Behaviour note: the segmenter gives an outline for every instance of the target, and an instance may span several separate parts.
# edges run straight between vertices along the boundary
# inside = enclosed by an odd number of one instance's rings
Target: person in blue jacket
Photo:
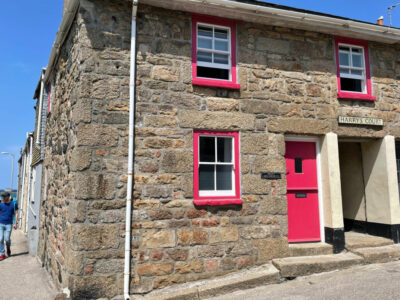
[[[18,218],[18,205],[13,202],[10,202],[10,194],[7,192],[2,193],[3,201],[0,205],[0,261],[5,259],[5,253],[4,240],[6,244],[7,257],[11,257],[11,235],[12,227],[17,228]],[[13,218],[15,214],[15,221],[13,226]]]

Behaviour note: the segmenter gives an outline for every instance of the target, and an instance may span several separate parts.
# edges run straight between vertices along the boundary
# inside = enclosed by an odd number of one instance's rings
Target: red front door
[[[289,242],[320,241],[320,230],[319,216],[318,193],[317,172],[316,155],[316,146],[314,142],[297,142],[287,141],[285,159],[286,159],[288,215],[288,238]]]

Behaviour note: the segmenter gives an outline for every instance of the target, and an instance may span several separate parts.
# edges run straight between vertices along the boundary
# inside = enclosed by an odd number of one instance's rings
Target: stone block
[[[125,221],[125,211],[123,210],[107,210],[105,211],[101,211],[98,218],[99,222],[104,223],[121,223]]]
[[[247,227],[240,228],[240,237],[244,239],[263,239],[267,238],[271,236],[271,231],[269,226],[245,226]]]
[[[241,103],[241,111],[245,113],[256,114],[258,114],[279,115],[279,105],[276,103],[263,100],[242,100]]]
[[[73,251],[68,247],[66,247],[65,250],[65,256],[64,254],[65,260],[65,267],[68,273],[72,274],[73,275],[81,275],[83,268],[83,254],[79,252]]]
[[[253,165],[254,163],[254,171],[255,173],[268,172],[274,172],[285,173],[286,169],[286,162],[284,158],[285,157],[279,157],[259,156],[254,159]]]
[[[231,246],[229,246],[226,252],[227,256],[234,257],[236,257],[253,254],[255,249],[254,248],[253,241],[247,240],[239,240],[238,242]],[[241,228],[240,229],[240,230],[245,229],[245,227]]]
[[[90,167],[91,161],[91,150],[84,148],[76,148],[71,152],[70,165],[71,171],[82,171]]]
[[[326,104],[328,105],[317,105],[316,108],[316,114],[318,118],[323,119],[336,119],[338,116],[337,108],[331,105]]]
[[[177,69],[173,69],[172,67],[160,66],[154,66],[152,72],[152,78],[155,80],[159,80],[171,82],[174,81],[178,81],[179,79],[179,74]]]
[[[169,116],[157,116],[149,115],[144,117],[144,126],[151,127],[158,127],[162,128],[167,127],[176,127],[177,123],[177,121],[175,117]]]
[[[182,128],[214,129],[217,130],[250,130],[254,129],[255,120],[255,116],[251,114],[247,114],[235,112],[211,112],[191,111],[187,111],[181,110],[178,114],[179,123]]]
[[[285,118],[269,118],[267,126],[269,132],[295,133],[300,134],[327,134],[330,130],[330,123],[326,121],[318,120],[307,119]]]
[[[175,267],[175,272],[179,274],[193,273],[199,273],[204,271],[203,262],[201,261],[189,261],[185,262],[176,262]]]
[[[175,231],[173,230],[166,230],[162,229],[164,230],[148,230],[143,233],[141,247],[145,249],[146,248],[164,248],[173,247],[176,245],[175,238]]]
[[[144,148],[160,149],[177,148],[183,148],[184,144],[184,141],[182,140],[173,139],[161,138],[149,137],[144,140],[143,145]]]
[[[113,100],[114,101],[110,101],[107,106],[106,109],[110,111],[124,111],[129,112],[129,101]]]
[[[137,274],[141,276],[159,276],[171,274],[173,270],[173,264],[171,263],[149,263],[145,264],[141,264],[137,266]]]
[[[198,246],[198,257],[220,257],[224,256],[225,252],[225,246],[222,244],[218,245],[216,245],[210,246],[211,245],[203,246]]]
[[[209,232],[209,238],[210,244],[215,244],[227,242],[233,242],[238,241],[239,237],[239,232],[237,227],[225,227],[221,228],[211,228]]]
[[[286,196],[268,196],[264,198],[263,198],[261,202],[260,212],[263,214],[270,214],[277,215],[275,214],[282,215],[286,215],[287,213],[287,201]]]
[[[188,250],[184,249],[170,249],[172,250],[167,250],[167,256],[171,259],[175,261],[184,261],[188,258],[189,252]]]
[[[272,238],[260,241],[259,242],[258,247],[259,253],[259,257],[258,255],[259,262],[263,262],[271,260],[271,259],[285,257],[289,256],[289,247],[288,242],[286,237],[282,238]]]
[[[182,150],[166,150],[161,162],[162,168],[166,173],[171,173],[192,172],[193,170],[193,155],[192,151]]]
[[[101,173],[87,172],[89,173],[78,173],[74,174],[74,194],[76,199],[81,199],[85,200],[92,199],[113,199],[115,194],[116,184],[116,178],[111,175],[104,175]]]
[[[260,175],[257,175],[247,174],[242,176],[242,192],[245,194],[256,194],[254,195],[262,194],[268,194],[270,190],[270,186],[269,183],[262,179],[261,179]]]
[[[234,111],[238,111],[239,105],[239,104],[238,100],[234,99],[226,98],[221,98],[209,97],[211,98],[207,98],[207,106],[208,110],[213,111],[223,111],[227,112]]]
[[[84,222],[86,219],[86,201],[81,201],[75,200],[77,201],[71,201],[68,206],[67,209],[67,218],[69,222],[73,223]]]
[[[73,107],[71,117],[72,117],[72,121],[77,124],[81,122],[88,123],[91,121],[91,116],[92,112],[91,101],[88,99],[80,99]]]
[[[250,154],[259,155],[268,154],[268,150],[269,146],[268,136],[265,134],[257,134],[243,133],[245,134],[241,134],[240,138],[241,154]]]
[[[73,225],[71,229],[72,236],[70,238],[71,240],[72,250],[78,251],[85,250],[94,250],[111,249],[115,249],[119,247],[120,239],[120,230],[119,225],[109,225],[111,224],[103,225]]]
[[[105,274],[118,273],[122,273],[124,270],[124,260],[122,259],[104,259],[106,260],[101,260],[97,261],[94,267],[94,271],[100,273]]]
[[[79,125],[77,129],[77,146],[96,146],[115,147],[118,142],[118,131],[114,127],[108,126],[104,126],[92,124]]]
[[[199,229],[192,229],[194,230],[188,229],[183,229],[179,231],[178,236],[178,244],[181,245],[203,245],[208,243],[208,239],[207,232],[203,230]]]
[[[256,50],[261,51],[266,51],[274,53],[282,54],[286,54],[290,51],[289,50],[290,43],[287,41],[279,39],[266,38],[261,36],[258,36],[256,40]]]

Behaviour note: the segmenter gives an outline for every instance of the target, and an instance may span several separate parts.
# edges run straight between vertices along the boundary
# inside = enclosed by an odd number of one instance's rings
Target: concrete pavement
[[[367,300],[372,299],[377,300],[381,299],[388,300],[400,299],[400,261],[386,263],[358,266],[349,269],[300,277],[294,280],[285,282],[281,284],[276,284],[258,287],[253,289],[239,291],[207,299],[210,300],[269,300],[319,300],[323,299],[336,300]]]
[[[18,230],[13,230],[11,239],[12,243],[11,250],[11,257],[0,262],[0,300],[19,300],[23,299],[38,300],[53,300],[57,294],[55,287],[51,283],[47,273],[40,265],[40,264],[36,258],[28,254],[28,247],[26,238],[22,232]]]

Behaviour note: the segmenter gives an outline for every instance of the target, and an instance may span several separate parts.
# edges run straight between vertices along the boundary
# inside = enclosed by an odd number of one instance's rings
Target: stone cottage
[[[70,292],[73,298],[95,298],[147,293],[168,286],[222,275],[269,262],[273,259],[289,255],[289,245],[298,242],[332,243],[335,254],[343,250],[346,230],[357,230],[399,241],[400,211],[397,178],[395,144],[400,135],[399,75],[400,59],[400,29],[251,0],[242,1],[214,0],[171,1],[151,0],[69,0],[66,4],[62,23],[52,50],[44,81],[49,96],[43,168],[43,199],[41,204],[38,255],[58,286]]]

